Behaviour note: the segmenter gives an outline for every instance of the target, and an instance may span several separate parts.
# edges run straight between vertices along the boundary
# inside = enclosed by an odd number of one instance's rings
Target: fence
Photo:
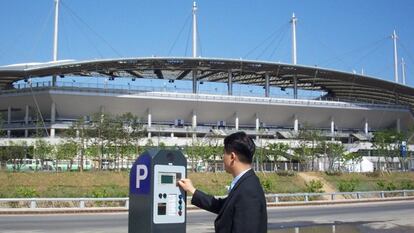
[[[7,210],[21,208],[28,208],[32,209],[43,208],[70,208],[74,209],[103,208],[115,208],[115,207],[127,210],[129,206],[129,198],[5,198],[0,200],[0,209]],[[334,202],[340,198],[349,201],[356,200],[360,201],[376,199],[383,200],[399,197],[401,198],[414,197],[414,190],[398,190],[394,191],[379,191],[357,192],[316,193],[303,193],[281,194],[270,194],[266,195],[267,205],[275,205],[283,203],[308,203],[321,201]],[[187,203],[190,203],[189,198]]]

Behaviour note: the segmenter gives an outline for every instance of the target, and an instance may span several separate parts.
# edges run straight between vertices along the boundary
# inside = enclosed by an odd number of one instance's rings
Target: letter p
[[[139,164],[141,165],[137,165],[136,174],[136,188],[139,189],[140,187],[140,182],[141,180],[145,180],[147,178],[148,174],[148,169],[146,165],[145,165]]]

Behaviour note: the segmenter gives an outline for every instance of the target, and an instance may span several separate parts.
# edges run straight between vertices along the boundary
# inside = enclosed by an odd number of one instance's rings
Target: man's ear
[[[237,155],[233,152],[231,152],[231,159],[233,160],[237,160],[238,159]]]

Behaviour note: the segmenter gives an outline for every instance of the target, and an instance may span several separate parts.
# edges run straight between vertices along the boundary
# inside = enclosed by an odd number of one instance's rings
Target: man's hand
[[[193,185],[191,180],[189,179],[182,179],[177,182],[178,184],[184,191],[189,192],[192,194],[194,194],[195,190],[196,190]]]

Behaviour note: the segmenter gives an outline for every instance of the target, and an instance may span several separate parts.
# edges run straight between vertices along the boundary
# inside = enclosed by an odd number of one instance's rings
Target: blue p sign
[[[130,193],[133,194],[140,194],[147,195],[150,193],[151,177],[151,159],[149,155],[145,154],[138,158],[134,164],[131,169],[130,180]]]

